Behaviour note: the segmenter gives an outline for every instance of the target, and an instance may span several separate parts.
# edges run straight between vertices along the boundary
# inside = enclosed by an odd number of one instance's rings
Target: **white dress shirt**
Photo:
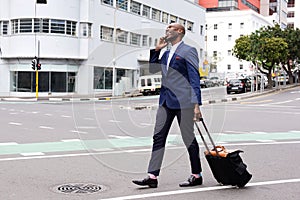
[[[174,54],[177,48],[182,42],[182,41],[179,42],[175,44],[176,45],[171,46],[168,58],[167,63],[167,69],[168,71],[170,61]]]

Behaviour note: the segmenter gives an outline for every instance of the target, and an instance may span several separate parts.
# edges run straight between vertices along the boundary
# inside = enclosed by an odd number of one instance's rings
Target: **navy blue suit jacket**
[[[150,50],[150,64],[149,69],[150,73],[157,73],[158,71],[162,71],[162,84],[160,93],[159,104],[160,106],[165,105],[171,109],[177,109],[192,108],[197,103],[202,106],[201,97],[200,85],[199,64],[199,60],[197,50],[193,47],[189,46],[182,42],[177,48],[175,52],[170,61],[168,71],[167,68],[167,58],[169,51],[165,52],[159,60],[160,51]]]

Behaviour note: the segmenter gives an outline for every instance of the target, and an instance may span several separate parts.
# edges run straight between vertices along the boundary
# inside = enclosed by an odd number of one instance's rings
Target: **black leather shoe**
[[[158,183],[157,179],[151,179],[148,175],[148,177],[142,180],[134,180],[132,181],[133,183],[138,185],[141,186],[149,186],[151,188],[157,188]]]
[[[188,180],[179,184],[180,187],[187,187],[191,186],[202,185],[203,181],[203,180],[202,176],[198,178],[194,177],[196,176],[191,175],[188,179]]]

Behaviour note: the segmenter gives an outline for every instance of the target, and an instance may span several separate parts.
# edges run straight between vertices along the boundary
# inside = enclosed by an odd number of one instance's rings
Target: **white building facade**
[[[42,66],[38,74],[39,96],[70,94],[93,95],[110,92],[114,95],[121,95],[136,88],[138,77],[146,70],[149,53],[149,48],[154,47],[158,38],[164,35],[167,24],[177,22],[184,24],[187,30],[185,42],[195,46],[198,50],[201,62],[203,61],[205,14],[205,9],[187,0],[176,1],[176,6],[170,6],[170,1],[144,0],[49,0],[47,4],[36,4],[36,0],[0,0],[0,96],[35,96],[36,73],[31,67],[31,60],[37,55]]]
[[[289,27],[298,28],[300,29],[300,1],[298,0],[289,0],[288,3],[288,16],[287,21],[288,19],[288,25]]]
[[[270,21],[266,20],[263,16],[251,10],[241,10],[239,11],[213,12],[207,13],[206,32],[207,37],[206,40],[207,63],[210,67],[210,71],[219,73],[228,74],[236,73],[237,74],[251,74],[253,71],[253,67],[251,63],[246,61],[239,60],[232,55],[232,50],[235,44],[235,40],[244,35],[249,35],[263,26],[273,25]]]

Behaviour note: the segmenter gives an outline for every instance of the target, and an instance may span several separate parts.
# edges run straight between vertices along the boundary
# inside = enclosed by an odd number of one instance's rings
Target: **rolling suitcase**
[[[240,187],[244,187],[250,180],[253,176],[247,170],[247,165],[243,161],[239,154],[242,152],[241,150],[229,151],[223,146],[216,146],[204,122],[203,118],[199,121],[201,121],[206,132],[214,149],[210,150],[198,125],[195,121],[195,123],[202,140],[206,149],[204,153],[212,172],[214,177],[217,181],[219,183],[223,185],[231,185]]]

